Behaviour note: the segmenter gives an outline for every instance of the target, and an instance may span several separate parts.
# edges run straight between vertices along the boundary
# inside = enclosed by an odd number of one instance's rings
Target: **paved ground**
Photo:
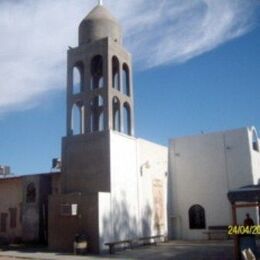
[[[169,241],[171,242],[164,243],[157,246],[146,246],[131,250],[127,250],[119,252],[112,256],[108,255],[102,256],[76,256],[56,253],[50,252],[43,248],[26,249],[21,250],[21,249],[2,251],[0,250],[0,260],[7,259],[5,260],[16,259],[28,259],[51,260],[66,260],[97,259],[156,259],[161,260],[165,259],[188,260],[232,260],[232,241],[198,241],[194,242],[188,241]]]

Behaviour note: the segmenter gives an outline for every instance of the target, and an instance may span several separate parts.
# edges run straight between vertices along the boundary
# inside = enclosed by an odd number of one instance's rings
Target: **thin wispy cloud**
[[[66,70],[66,51],[69,46],[77,46],[77,34],[78,26],[82,18],[87,14],[97,1],[77,0],[1,0],[0,5],[0,30],[1,34],[0,47],[0,111],[5,112],[20,109],[27,109],[40,103],[43,97],[56,90],[65,88]],[[108,0],[105,3],[123,25],[125,38],[125,45],[133,55],[135,65],[141,70],[172,63],[181,63],[215,48],[228,41],[244,34],[253,28],[255,20],[254,11],[256,7],[256,1],[252,0],[152,0],[128,0],[124,1]]]

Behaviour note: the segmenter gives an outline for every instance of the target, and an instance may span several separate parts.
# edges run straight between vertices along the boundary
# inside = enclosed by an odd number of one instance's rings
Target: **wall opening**
[[[255,129],[253,129],[252,134],[252,146],[253,150],[259,152],[259,144],[258,137],[257,133]]]
[[[131,135],[131,114],[130,107],[128,103],[124,103],[123,108],[123,129],[125,134],[130,135]]]
[[[130,81],[129,68],[127,64],[125,62],[123,65],[123,74],[122,78],[123,86],[123,93],[128,96],[130,96]]]
[[[205,211],[203,207],[199,205],[193,205],[189,210],[189,223],[190,229],[204,229],[206,228]]]
[[[78,94],[82,92],[83,90],[83,82],[84,74],[83,76],[84,71],[83,67],[84,68],[82,63],[78,63],[73,69],[73,83],[72,90],[73,94]]]
[[[103,66],[103,59],[101,55],[97,55],[92,59],[91,64],[91,89],[93,90],[99,88],[103,88],[104,86]]]
[[[26,191],[26,202],[29,203],[35,203],[36,201],[36,188],[34,183],[31,183],[27,186]]]
[[[113,105],[112,103],[113,111],[113,130],[119,131],[120,133],[121,127],[121,122],[120,115],[121,117],[120,108],[120,102],[118,98],[116,97],[114,97],[113,100]]]
[[[16,228],[17,213],[17,209],[15,208],[9,208],[10,216],[10,228]]]
[[[90,125],[91,132],[98,131],[104,131],[104,101],[102,96],[100,95],[98,95],[91,100],[90,104],[91,108],[91,112]]]
[[[6,232],[7,230],[7,222],[8,214],[6,213],[1,213],[0,226],[0,232]]]
[[[71,126],[72,134],[75,135],[83,134],[84,132],[84,106],[80,103],[78,103],[73,105],[72,110]]]
[[[116,90],[120,90],[120,72],[119,74],[120,68],[119,61],[117,57],[115,55],[112,59],[112,84],[113,88],[118,89]]]

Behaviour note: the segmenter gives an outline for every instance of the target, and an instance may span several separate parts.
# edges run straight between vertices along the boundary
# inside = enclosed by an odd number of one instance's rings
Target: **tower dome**
[[[121,43],[122,41],[122,33],[120,24],[118,22],[113,16],[105,7],[101,5],[98,5],[84,18],[79,27],[79,45],[80,45],[92,42],[101,39],[108,37],[117,42]]]

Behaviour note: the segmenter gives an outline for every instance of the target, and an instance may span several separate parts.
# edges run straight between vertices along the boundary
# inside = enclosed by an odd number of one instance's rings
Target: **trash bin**
[[[76,234],[75,237],[73,244],[73,251],[75,255],[82,254],[80,255],[85,254],[87,253],[87,249],[88,245],[86,235],[82,234]]]

